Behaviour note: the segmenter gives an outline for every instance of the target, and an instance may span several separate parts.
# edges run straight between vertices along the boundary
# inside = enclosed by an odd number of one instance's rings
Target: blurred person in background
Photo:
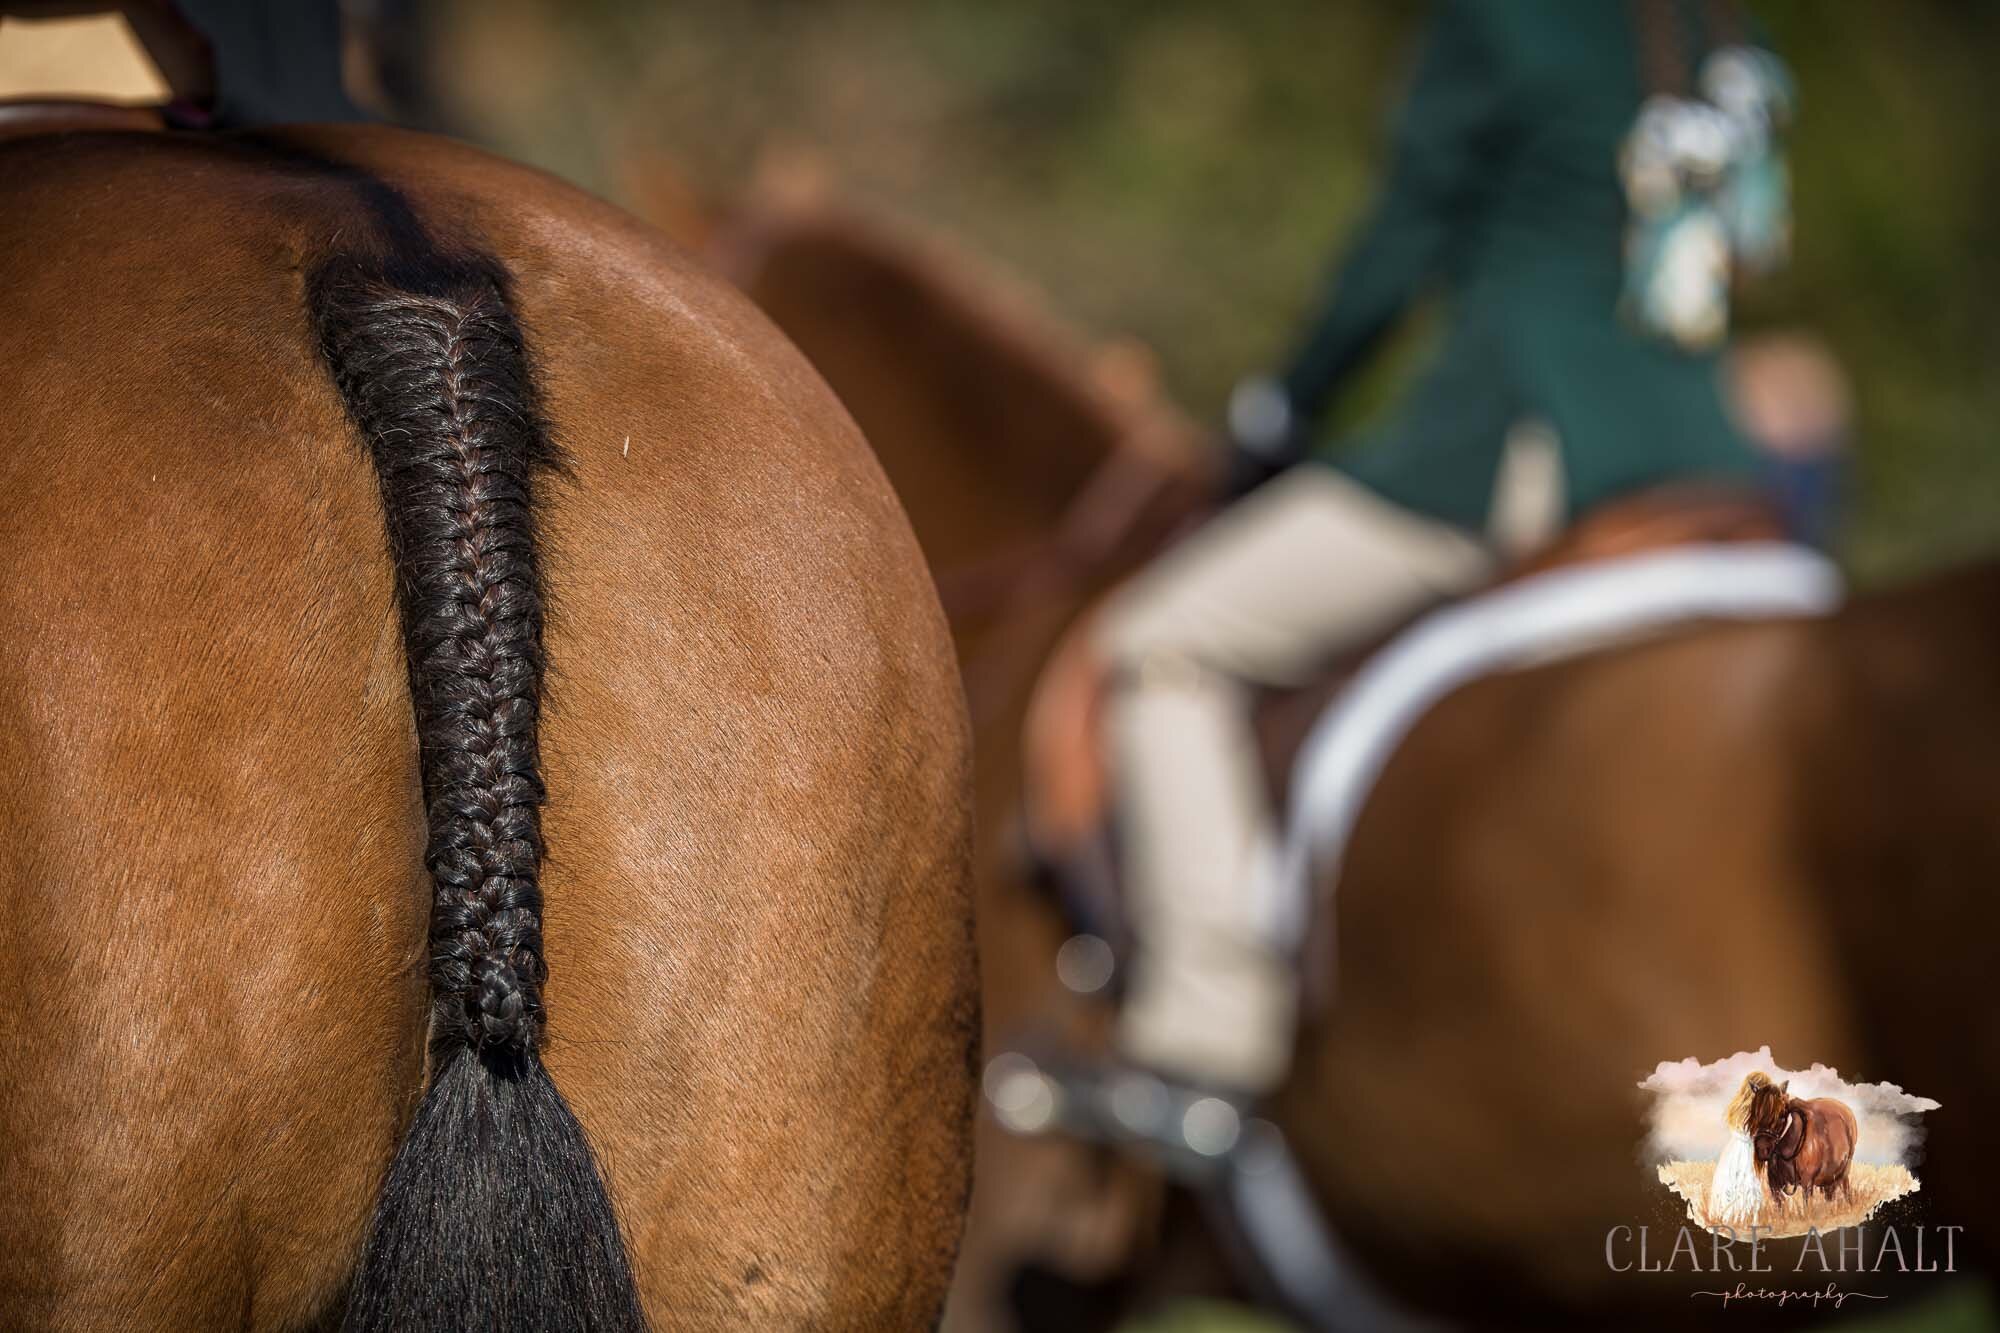
[[[1766,490],[1782,512],[1790,532],[1798,539],[1822,548],[1831,546],[1845,509],[1847,470],[1854,446],[1854,406],[1852,389],[1834,352],[1818,338],[1800,331],[1771,332],[1741,341],[1726,357],[1725,372],[1732,418],[1757,447],[1764,464]]]
[[[226,128],[305,123],[350,122],[366,118],[348,94],[344,78],[345,52],[342,5],[336,0],[173,0],[173,4],[204,37],[215,55],[216,91],[212,112],[217,126]]]
[[[1118,1030],[1119,1057],[1184,1086],[1247,1101],[1274,1086],[1288,1064],[1296,986],[1293,961],[1274,924],[1277,840],[1249,719],[1252,687],[1293,685],[1436,601],[1469,593],[1493,577],[1502,557],[1599,503],[1672,482],[1756,487],[1764,465],[1725,408],[1719,378],[1732,276],[1780,263],[1788,241],[1787,188],[1776,134],[1790,108],[1788,77],[1773,56],[1751,44],[1734,6],[1658,0],[1577,5],[1511,0],[1445,0],[1435,15],[1396,125],[1387,177],[1373,212],[1336,272],[1326,303],[1282,373],[1240,385],[1230,409],[1232,505],[1135,579],[1107,608],[1097,640],[1112,676],[1108,737],[1136,951]],[[1389,329],[1435,287],[1448,301],[1441,348],[1390,419],[1329,461],[1313,457],[1313,423]],[[1520,528],[1524,508],[1533,531],[1495,543],[1488,525]]]
[[[367,118],[348,93],[345,74],[352,60],[345,35],[341,0],[0,0],[0,17],[28,20],[32,27],[8,32],[9,46],[43,47],[31,30],[35,21],[71,21],[72,35],[32,70],[46,82],[34,92],[90,100],[161,103],[166,122],[177,128],[243,129],[286,124],[351,122]],[[115,27],[73,22],[93,18],[121,19],[154,68],[136,80],[124,72],[130,46]],[[30,50],[7,58],[33,60],[38,53]],[[387,0],[378,0],[367,9],[373,15]]]

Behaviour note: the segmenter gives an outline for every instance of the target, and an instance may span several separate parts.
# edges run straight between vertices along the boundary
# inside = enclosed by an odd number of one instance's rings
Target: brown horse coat
[[[1765,1166],[1769,1192],[1781,1202],[1793,1191],[1803,1191],[1808,1197],[1816,1190],[1830,1198],[1848,1187],[1848,1174],[1858,1139],[1858,1125],[1852,1112],[1844,1103],[1831,1098],[1803,1099],[1788,1097],[1785,1084],[1758,1089],[1748,1120],[1758,1163]]]
[[[1293,1082],[1274,1105],[1326,1214],[1371,1274],[1406,1300],[1478,1326],[1686,1327],[1692,1291],[1717,1285],[1712,1274],[1623,1272],[1606,1263],[1607,1232],[1651,1224],[1656,1247],[1683,1210],[1639,1157],[1648,1108],[1637,1084],[1661,1061],[1757,1049],[1919,1088],[1945,1104],[1925,1117],[1932,1159],[1955,1164],[1923,1179],[1937,1218],[1989,1217],[1995,1181],[1983,1109],[2000,1093],[2000,1027],[1972,1022],[2000,956],[1992,879],[2000,863],[1992,768],[2000,734],[2000,565],[1862,596],[1828,620],[1694,626],[1655,640],[1481,680],[1438,704],[1390,762],[1356,831],[1313,961],[1332,959],[1332,1003],[1307,1016]],[[1060,532],[1081,478],[1118,438],[1116,429],[1061,430],[1089,395],[1078,355],[1057,369],[1022,361],[997,325],[911,265],[883,284],[875,257],[808,235],[752,275],[754,293],[820,364],[869,429],[945,581]],[[955,621],[969,676],[1010,685],[980,731],[981,923],[988,1024],[998,1046],[1055,1031],[1087,1043],[1103,1015],[1062,992],[1049,963],[1061,932],[1007,853],[1020,782],[1018,742],[1025,681],[1065,623],[1124,562],[1106,558],[1067,583],[1032,582],[1021,615]],[[985,1330],[1016,1326],[1001,1307],[1014,1264],[1036,1258],[1089,1282],[1145,1246],[1155,1215],[1130,1172],[1055,1139],[1011,1139],[989,1123],[953,1324]],[[1006,381],[1010,412],[964,413],[959,387]],[[1162,1286],[1187,1291],[1197,1267],[1177,1245],[1157,1265]],[[1960,1264],[1984,1234],[1976,1225],[1961,1241]]]
[[[312,341],[302,287],[315,257],[368,222],[359,197],[386,183],[437,233],[470,239],[503,263],[566,471],[544,493],[549,675],[542,731],[550,1069],[598,1150],[650,1317],[659,1327],[892,1327],[931,1319],[942,1299],[968,1190],[974,983],[968,921],[967,738],[949,642],[910,533],[863,442],[817,376],[747,304],[628,218],[548,179],[439,140],[346,129],[261,142],[111,135],[46,137],[0,146],[0,389],[6,578],[0,580],[0,974],[0,1325],[41,1328],[293,1328],[336,1314],[383,1171],[424,1082],[426,883],[416,746],[376,479]]]

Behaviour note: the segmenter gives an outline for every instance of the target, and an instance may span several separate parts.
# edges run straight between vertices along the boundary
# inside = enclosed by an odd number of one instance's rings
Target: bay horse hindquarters
[[[968,1173],[972,1017],[963,718],[948,642],[910,536],[865,449],[823,386],[742,302],[613,211],[537,176],[456,147],[389,131],[303,132],[279,142],[118,136],[23,141],[0,150],[13,197],[0,224],[0,390],[13,435],[0,474],[15,575],[0,589],[1,953],[19,1002],[0,1011],[0,1319],[35,1327],[294,1327],[335,1316],[344,1304],[377,1189],[424,1081],[527,1048],[541,1053],[603,1167],[646,1314],[659,1326],[886,1326],[935,1315],[955,1246]],[[567,464],[531,490],[532,539],[480,526],[513,501],[506,459],[448,446],[422,467],[469,486],[435,532],[398,532],[396,486],[376,477],[367,447],[411,436],[411,422],[356,397],[377,383],[429,379],[417,412],[448,445],[451,400],[479,407],[478,374],[441,394],[454,337],[503,362],[517,333],[521,382],[538,412],[489,400],[485,432],[542,419]],[[545,573],[550,700],[532,650],[540,608],[518,605],[525,550]],[[473,1267],[496,1308],[538,1312],[515,1267]],[[578,1182],[539,1126],[504,1173],[558,1171]],[[362,332],[388,301],[428,328],[418,347]],[[450,1264],[436,1237],[410,1231],[425,1272]],[[426,1012],[426,919],[440,1009]],[[542,1179],[501,1180],[498,1195],[544,1193]],[[540,1040],[539,958],[548,958],[546,1043]],[[545,784],[545,867],[531,821]]]

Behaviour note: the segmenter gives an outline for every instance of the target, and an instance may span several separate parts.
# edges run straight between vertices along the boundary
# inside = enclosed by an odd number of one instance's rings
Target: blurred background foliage
[[[463,133],[627,203],[644,203],[648,172],[672,172],[702,200],[723,204],[769,153],[813,154],[843,190],[954,235],[1042,289],[1063,314],[1097,335],[1133,334],[1158,353],[1170,394],[1213,422],[1234,378],[1282,355],[1371,194],[1386,125],[1424,10],[1410,3],[1306,0],[847,0],[635,5],[611,0],[456,0],[441,7],[430,36],[436,113]],[[1802,109],[1792,139],[1797,215],[1795,265],[1746,296],[1741,326],[1809,328],[1831,343],[1857,385],[1861,459],[1846,555],[1864,578],[1895,574],[2000,545],[2000,453],[1993,446],[2000,401],[1994,309],[2000,266],[1985,234],[2000,187],[1991,56],[2000,46],[2000,6],[1932,0],[1869,4],[1768,0],[1751,6],[1799,77]],[[1365,414],[1405,375],[1420,331],[1400,339],[1343,410]]]

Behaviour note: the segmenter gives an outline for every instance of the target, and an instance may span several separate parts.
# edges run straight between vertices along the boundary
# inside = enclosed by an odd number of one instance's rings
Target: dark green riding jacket
[[[1335,464],[1394,501],[1476,531],[1484,527],[1499,459],[1509,427],[1530,416],[1548,421],[1561,441],[1571,513],[1663,479],[1753,474],[1756,460],[1724,414],[1713,357],[1691,356],[1627,328],[1618,315],[1626,205],[1616,166],[1619,147],[1642,102],[1642,82],[1629,5],[1615,0],[1445,0],[1436,16],[1395,134],[1389,179],[1372,217],[1338,272],[1326,309],[1284,379],[1295,411],[1309,420],[1400,314],[1433,283],[1445,287],[1451,307],[1442,349],[1388,421],[1337,453]],[[1696,3],[1680,6],[1692,64],[1706,43]]]

